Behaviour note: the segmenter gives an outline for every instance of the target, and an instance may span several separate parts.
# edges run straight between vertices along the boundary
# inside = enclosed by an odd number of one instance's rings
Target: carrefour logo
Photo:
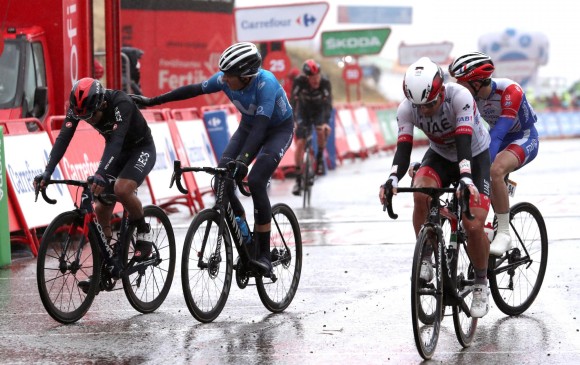
[[[291,18],[273,18],[266,20],[253,21],[245,20],[241,22],[241,28],[246,30],[250,29],[273,28],[284,28],[291,27],[293,22]],[[296,18],[294,22],[295,23],[302,26],[307,27],[313,26],[317,22],[317,18],[313,15],[308,13],[304,13]]]

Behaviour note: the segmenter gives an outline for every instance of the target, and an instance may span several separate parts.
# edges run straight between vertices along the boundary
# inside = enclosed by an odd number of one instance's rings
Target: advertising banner
[[[352,55],[360,55],[379,54],[387,40],[391,32],[391,28],[381,28],[379,29],[369,29],[341,31],[334,31],[322,32],[322,40],[321,44],[323,56],[328,57]]]
[[[10,235],[8,216],[8,199],[6,177],[4,148],[3,129],[0,125],[0,267],[11,263],[11,258]]]
[[[218,110],[214,111],[209,111],[204,113],[203,118],[205,123],[206,129],[212,144],[216,159],[220,159],[229,141],[230,136],[228,128],[226,112],[223,110]]]

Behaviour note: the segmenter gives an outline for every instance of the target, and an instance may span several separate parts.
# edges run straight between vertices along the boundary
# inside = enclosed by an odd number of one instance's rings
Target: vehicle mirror
[[[35,89],[34,102],[32,114],[33,117],[38,118],[42,117],[45,114],[48,101],[48,90],[46,86],[40,86]]]

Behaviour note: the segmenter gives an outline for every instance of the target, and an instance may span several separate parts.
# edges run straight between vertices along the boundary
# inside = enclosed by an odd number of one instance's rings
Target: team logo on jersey
[[[264,82],[266,81],[261,81],[263,82],[259,83],[258,88],[258,90],[262,89],[266,83]]]
[[[118,124],[114,124],[112,128],[112,130],[116,130],[118,128]]]
[[[468,110],[470,107],[469,103],[468,105],[467,103],[463,108],[463,110]]]
[[[120,112],[118,108],[119,107],[115,107],[115,113],[114,111],[115,116],[115,120],[118,122],[122,122],[122,117]]]
[[[71,128],[72,126],[72,121],[71,123],[70,121],[66,123],[65,126],[67,128]]]

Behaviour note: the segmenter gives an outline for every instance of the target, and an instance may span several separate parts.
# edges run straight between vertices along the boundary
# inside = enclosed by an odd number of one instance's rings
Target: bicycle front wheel
[[[83,317],[90,307],[98,290],[99,280],[93,279],[86,294],[78,286],[79,281],[84,281],[90,277],[99,278],[101,270],[99,250],[96,243],[96,239],[89,231],[89,243],[83,233],[83,216],[73,210],[59,215],[52,221],[44,232],[38,252],[37,265],[37,284],[42,303],[51,317],[57,321],[64,324],[74,323]]]
[[[477,326],[478,319],[471,316],[469,310],[473,298],[472,293],[472,289],[475,277],[474,269],[468,255],[465,244],[463,242],[458,243],[456,252],[457,258],[457,266],[455,275],[457,292],[458,297],[462,298],[466,305],[465,310],[459,305],[453,305],[452,310],[454,325],[456,336],[460,344],[465,348],[470,346],[473,340]]]
[[[260,276],[256,276],[256,283],[259,296],[264,306],[269,310],[274,313],[283,311],[290,305],[296,293],[300,281],[302,262],[302,246],[301,233],[298,221],[292,209],[286,204],[279,203],[272,206],[272,228],[270,241],[271,259],[276,280]]]
[[[219,238],[219,229],[220,215],[218,211],[211,209],[205,209],[198,213],[193,220],[187,232],[183,248],[181,274],[184,297],[190,313],[200,322],[208,323],[216,319],[224,308],[231,287],[233,266],[232,245],[230,236],[227,226],[224,221],[223,237]]]
[[[443,291],[443,284],[441,278],[442,273],[439,272],[441,267],[440,261],[442,247],[436,244],[436,233],[433,227],[425,226],[420,230],[417,240],[414,253],[412,270],[411,275],[411,299],[413,331],[416,346],[421,357],[428,361],[433,355],[437,345],[442,317]],[[423,260],[427,258],[422,253],[433,251],[430,258],[433,265],[434,274],[431,280],[427,281],[421,277],[421,268]],[[427,312],[429,320],[425,322],[425,314]]]
[[[548,237],[544,220],[539,210],[533,204],[523,202],[514,205],[510,210],[510,232],[515,248],[509,251],[500,257],[490,257],[489,263],[490,271],[489,278],[490,290],[495,303],[502,312],[511,316],[521,314],[529,308],[539,293],[544,277],[547,265],[548,253]]]
[[[136,272],[122,278],[124,291],[129,302],[136,310],[142,313],[149,313],[154,311],[163,303],[169,292],[174,274],[176,259],[176,247],[173,229],[169,219],[162,209],[154,205],[144,206],[144,219],[150,226],[153,245],[152,256],[143,262],[137,262],[132,259],[137,238],[136,228],[129,232],[130,242],[125,242],[123,257],[126,271],[139,267]]]
[[[314,183],[314,171],[313,164],[312,147],[308,145],[305,150],[304,156],[303,167],[303,174],[302,179],[304,188],[303,193],[303,208],[306,208],[310,206],[312,187]]]

